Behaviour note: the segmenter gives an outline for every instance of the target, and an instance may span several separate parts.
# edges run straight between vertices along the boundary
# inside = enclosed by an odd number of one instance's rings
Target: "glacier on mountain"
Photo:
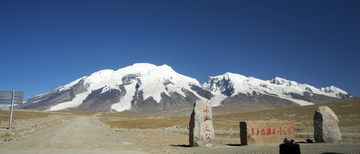
[[[307,105],[313,105],[314,103],[302,100],[292,98],[291,93],[299,94],[299,95],[303,96],[305,92],[329,96],[330,97],[335,97],[339,98],[338,93],[348,94],[346,92],[334,87],[318,89],[312,86],[305,84],[300,84],[296,82],[277,77],[271,80],[262,80],[251,77],[246,77],[242,75],[232,73],[228,73],[221,75],[213,77],[209,77],[202,87],[216,94],[220,94],[227,95],[232,97],[240,93],[246,94],[251,96],[254,92],[258,94],[265,94],[279,97],[280,98],[289,100],[302,106]]]
[[[114,89],[121,91],[118,85],[123,85],[123,79],[128,78],[131,83],[130,85],[125,85],[126,94],[119,102],[112,105],[111,108],[119,112],[131,109],[131,102],[133,97],[136,90],[141,90],[143,93],[144,100],[150,97],[159,103],[161,100],[161,94],[164,93],[168,95],[171,92],[176,92],[182,96],[186,97],[183,91],[185,89],[192,92],[198,97],[206,101],[206,99],[200,96],[190,88],[192,84],[195,85],[200,86],[199,82],[195,79],[176,73],[171,67],[166,65],[158,66],[151,64],[143,63],[139,63],[128,67],[122,68],[116,71],[110,70],[102,70],[94,73],[87,77],[80,78],[85,80],[84,84],[88,86],[88,91],[82,93],[77,95],[73,100],[59,104],[50,108],[50,111],[61,110],[68,108],[72,108],[80,105],[86,98],[92,91],[97,90],[102,88],[101,94]],[[80,81],[79,79],[65,86],[61,87],[61,89],[67,89]]]
[[[143,100],[152,99],[159,104],[163,99],[162,94],[170,96],[176,93],[186,98],[188,94],[193,94],[193,98],[200,99],[214,106],[221,106],[223,101],[230,97],[233,97],[239,94],[244,94],[248,96],[259,95],[267,95],[291,101],[302,106],[315,104],[306,99],[295,99],[292,95],[304,96],[306,94],[310,96],[317,94],[341,99],[347,92],[333,86],[318,89],[310,85],[297,83],[297,82],[278,77],[271,80],[263,80],[252,77],[248,77],[238,74],[228,72],[222,75],[210,77],[201,86],[196,79],[182,75],[174,71],[170,66],[164,65],[158,66],[146,63],[139,63],[122,68],[115,71],[110,69],[101,70],[90,75],[82,77],[66,85],[56,88],[53,92],[37,96],[30,102],[35,103],[40,102],[49,98],[51,94],[56,93],[60,94],[80,85],[82,89],[76,92],[73,92],[68,95],[73,94],[70,99],[51,106],[47,109],[51,111],[70,109],[75,109],[80,106],[95,90],[98,95],[104,95],[110,93],[114,90],[122,93],[121,97],[110,104],[110,108],[118,112],[132,109],[132,103],[136,94],[142,92]],[[204,93],[210,93],[208,96]]]

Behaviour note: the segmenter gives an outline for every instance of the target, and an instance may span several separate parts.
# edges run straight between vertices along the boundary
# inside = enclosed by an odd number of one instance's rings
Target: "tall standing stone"
[[[336,115],[329,107],[325,106],[319,106],[317,110],[315,111],[314,120],[314,138],[316,142],[335,143],[336,143],[340,142],[342,138],[340,130],[338,126],[339,121],[337,116]]]
[[[193,111],[192,111],[190,119],[189,128],[189,138],[190,146],[194,147],[209,147],[213,146],[213,140],[215,139],[215,135],[213,126],[212,121],[212,109],[211,105],[200,100],[198,100],[194,105]]]

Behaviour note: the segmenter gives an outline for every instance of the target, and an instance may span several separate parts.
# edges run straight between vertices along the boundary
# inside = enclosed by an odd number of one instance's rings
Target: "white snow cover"
[[[120,99],[120,102],[116,103],[111,106],[111,108],[117,111],[117,112],[121,112],[126,110],[130,110],[131,108],[131,103],[133,99],[133,97],[136,91],[136,84],[138,83],[134,82],[132,84],[125,86],[125,88],[127,91],[125,95],[125,96]]]
[[[332,97],[337,97],[336,94],[323,92],[327,90],[328,91],[332,90],[332,92],[338,92],[346,94],[346,91],[341,91],[336,87],[320,90],[312,86],[305,84],[300,84],[296,82],[277,77],[271,81],[267,80],[267,81],[262,80],[251,77],[246,77],[242,75],[230,73],[226,73],[223,75],[216,76],[210,78],[215,79],[215,83],[203,83],[203,88],[207,89],[218,95],[225,90],[226,90],[227,86],[232,86],[235,92],[230,96],[234,96],[240,93],[251,95],[255,92],[259,94],[268,94],[289,100],[302,106],[307,105],[313,105],[313,103],[302,100],[295,99],[291,97],[290,93],[295,93],[303,96],[303,92],[311,92],[317,94],[326,95]],[[215,97],[208,102],[218,102],[219,99]],[[229,85],[223,84],[227,81]],[[217,99],[217,101],[212,100]],[[216,103],[213,105],[217,105]]]
[[[94,73],[88,77],[84,77],[85,81],[84,84],[91,86],[86,88],[89,90],[77,95],[72,101],[61,103],[57,105],[50,108],[51,111],[57,110],[61,110],[74,107],[81,105],[82,101],[94,90],[102,88],[102,94],[110,90],[115,89],[120,91],[119,85],[123,85],[122,78],[127,75],[134,75],[136,79],[132,80],[130,85],[125,85],[126,92],[125,96],[121,98],[120,102],[113,104],[111,108],[119,112],[131,109],[131,101],[134,95],[136,90],[135,88],[139,81],[140,85],[138,89],[143,91],[143,96],[144,100],[151,97],[158,103],[161,101],[161,93],[169,94],[171,92],[176,92],[184,96],[183,88],[191,92],[197,96],[207,102],[207,99],[201,97],[197,93],[190,89],[191,85],[201,86],[197,80],[177,73],[170,67],[166,65],[158,66],[152,64],[144,63],[138,63],[115,71],[107,69],[108,70],[102,70]],[[81,80],[77,80],[67,85],[60,88],[62,89],[69,88],[79,82]],[[166,85],[163,83],[169,83]]]
[[[252,95],[254,92],[258,94],[266,94],[285,99],[301,105],[312,105],[313,103],[292,98],[288,93],[295,93],[301,95],[306,91],[311,93],[325,95],[340,98],[339,93],[347,94],[347,92],[333,86],[325,88],[318,89],[312,86],[305,84],[300,84],[296,82],[277,77],[272,80],[268,80],[266,81],[251,77],[246,77],[242,75],[231,73],[229,73],[209,78],[214,79],[214,82],[206,82],[201,86],[197,80],[177,73],[170,67],[166,65],[157,66],[152,64],[144,63],[138,63],[127,67],[116,70],[107,69],[96,72],[90,75],[78,79],[64,86],[57,88],[59,93],[60,92],[67,90],[83,80],[87,91],[76,95],[74,99],[70,101],[61,103],[50,108],[51,111],[60,110],[76,107],[80,105],[92,91],[102,89],[101,94],[105,93],[111,90],[122,90],[118,87],[123,84],[126,91],[125,96],[121,98],[119,102],[112,105],[111,108],[119,112],[131,109],[131,102],[137,90],[142,90],[144,100],[151,98],[159,103],[161,100],[161,94],[163,93],[167,95],[172,92],[176,92],[185,97],[184,90],[190,91],[199,98],[213,106],[219,106],[223,100],[227,98],[228,96],[221,94],[227,89],[232,87],[234,91],[231,96],[241,93]],[[211,91],[214,97],[209,100],[200,96],[190,88],[192,84]],[[124,77],[127,77],[126,84],[122,81]]]
[[[60,89],[57,91],[60,92],[65,91],[69,89],[75,85],[82,79],[85,77],[81,77],[83,78],[80,78],[72,82],[71,83],[64,86],[62,86],[56,89]]]
[[[347,92],[334,86],[329,86],[331,87],[320,88],[320,91],[327,93],[330,95],[332,95],[334,97],[339,97],[340,93],[345,94],[347,94]]]

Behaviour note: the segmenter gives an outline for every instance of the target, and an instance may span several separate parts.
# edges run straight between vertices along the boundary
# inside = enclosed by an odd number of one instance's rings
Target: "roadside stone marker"
[[[212,122],[212,109],[211,105],[200,100],[198,100],[194,105],[193,111],[192,111],[190,119],[189,128],[189,138],[190,146],[193,147],[212,147],[215,136],[214,130]]]
[[[240,140],[242,145],[254,144],[273,143],[283,143],[284,139],[291,140],[295,140],[294,124],[293,122],[285,121],[246,121],[244,122],[240,122]]]
[[[336,143],[340,142],[342,138],[340,130],[338,126],[339,121],[337,116],[336,115],[329,107],[325,106],[319,106],[317,110],[315,111],[314,120],[314,138],[316,142],[335,143]]]

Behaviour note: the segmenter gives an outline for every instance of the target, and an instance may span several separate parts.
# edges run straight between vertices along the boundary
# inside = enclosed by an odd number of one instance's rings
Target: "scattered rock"
[[[127,142],[125,141],[121,143],[124,145],[133,145],[133,143]]]
[[[212,122],[212,109],[211,105],[204,102],[200,100],[198,100],[194,105],[194,106],[190,119],[189,128],[189,138],[190,146],[194,147],[212,147],[215,136],[214,130]]]
[[[338,125],[339,121],[337,116],[336,115],[329,107],[325,106],[319,106],[317,110],[315,111],[314,120],[314,138],[316,142],[335,143],[336,143],[340,142],[342,138],[340,130]]]
[[[314,142],[310,139],[307,139],[306,142],[308,143],[312,143]]]

